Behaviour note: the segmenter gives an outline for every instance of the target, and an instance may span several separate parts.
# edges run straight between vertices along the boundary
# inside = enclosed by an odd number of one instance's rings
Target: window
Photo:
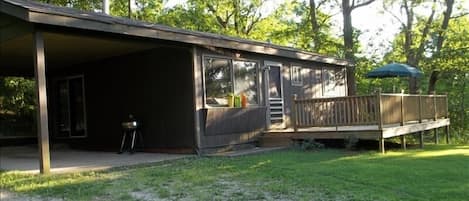
[[[302,86],[303,84],[302,68],[298,66],[292,66],[291,69],[291,82],[293,86]]]
[[[323,95],[326,97],[346,96],[345,74],[345,71],[342,69],[333,69],[323,68],[322,72],[323,86]]]
[[[232,92],[233,88],[231,74],[232,74],[230,60],[226,59],[216,58],[204,58],[205,76],[206,100],[207,105],[220,106],[226,106],[228,105],[226,97]]]
[[[234,72],[235,86],[234,90],[235,94],[244,94],[247,98],[249,104],[257,104],[258,97],[257,96],[258,89],[257,82],[257,63],[250,61],[233,61]]]
[[[248,105],[253,105],[258,104],[258,66],[257,62],[236,60],[222,58],[208,57],[204,57],[205,79],[206,103],[208,106],[215,107],[224,107],[228,106],[227,96],[232,94],[235,95],[239,95],[243,94],[247,97]]]

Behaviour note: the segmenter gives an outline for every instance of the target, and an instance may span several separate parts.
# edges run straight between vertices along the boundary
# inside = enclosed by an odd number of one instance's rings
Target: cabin
[[[144,152],[181,152],[202,154],[260,143],[266,146],[274,146],[276,142],[289,143],[292,138],[344,138],[352,135],[358,138],[381,139],[384,151],[384,139],[449,125],[445,96],[429,96],[422,101],[422,96],[387,95],[383,94],[360,97],[347,97],[346,67],[354,64],[349,61],[268,43],[181,29],[115,17],[99,13],[82,11],[29,1],[13,0],[0,0],[0,76],[16,76],[34,78],[36,84],[37,102],[37,136],[33,135],[39,146],[41,171],[47,172],[49,156],[49,147],[57,143],[66,143],[75,148],[89,150],[115,151],[119,149],[122,133],[121,123],[131,114],[140,122],[144,141]],[[423,103],[431,105],[432,110],[422,116]],[[0,140],[18,138],[22,136],[6,136],[0,132]],[[393,129],[400,128],[399,132],[383,130],[392,125]],[[384,118],[390,111],[393,115],[391,119]]]

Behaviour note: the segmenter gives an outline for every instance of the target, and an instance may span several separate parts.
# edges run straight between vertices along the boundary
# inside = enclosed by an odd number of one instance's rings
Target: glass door
[[[83,76],[76,76],[70,77],[63,78],[56,80],[56,96],[57,100],[55,116],[55,136],[58,138],[86,137],[86,119],[85,108],[84,87]]]

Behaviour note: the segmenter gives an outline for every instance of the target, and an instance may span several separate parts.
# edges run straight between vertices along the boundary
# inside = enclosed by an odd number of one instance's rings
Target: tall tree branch
[[[355,2],[354,0],[351,7],[351,10],[355,10],[354,9],[368,5],[374,2],[376,0],[369,0],[355,5],[354,6]]]
[[[449,25],[449,20],[450,22],[453,7],[454,3],[454,0],[447,0],[445,1],[446,5],[446,11],[444,12],[443,21],[441,26],[438,32],[437,42],[436,46],[436,50],[437,54],[440,52],[443,45],[443,43],[445,39],[445,33]]]
[[[422,34],[420,40],[418,49],[415,55],[415,59],[414,64],[415,66],[419,66],[418,65],[425,49],[425,45],[427,40],[427,36],[430,30],[431,25],[432,25],[435,13],[435,6],[432,6],[432,10],[430,15],[427,20],[425,25],[422,31]],[[436,1],[436,0],[434,0],[433,2],[435,5]]]

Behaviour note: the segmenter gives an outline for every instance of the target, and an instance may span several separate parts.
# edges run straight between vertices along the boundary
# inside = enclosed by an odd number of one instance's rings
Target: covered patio
[[[193,157],[195,155],[185,154],[146,153],[139,152],[132,154],[123,154],[119,155],[113,152],[105,152],[87,151],[72,149],[65,147],[59,147],[50,149],[51,171],[53,173],[63,173],[72,172],[104,170],[117,167],[128,166],[161,162]],[[9,171],[19,171],[29,173],[38,173],[38,162],[37,146],[26,146],[6,147],[0,148],[0,170]]]
[[[27,2],[13,2],[0,1],[0,76],[5,77],[11,76],[31,78],[35,81],[37,135],[28,136],[37,139],[37,145],[24,147],[3,147],[0,151],[0,170],[14,170],[39,171],[43,173],[71,171],[78,169],[97,169],[159,161],[184,157],[185,155],[153,154],[154,152],[193,153],[195,145],[192,115],[183,115],[193,113],[192,46],[180,43],[136,36],[125,31],[133,26],[118,24],[113,17],[98,14],[108,27],[96,27],[96,21],[91,17],[74,13],[68,8],[68,16],[46,13],[59,8],[38,7],[34,10],[16,4]],[[142,123],[143,143],[142,150],[150,153],[137,153],[133,155],[117,155],[122,135],[121,123],[127,119],[131,113]],[[55,149],[55,144],[66,144],[74,149]],[[4,136],[0,131],[0,140],[5,139],[14,140],[15,136]],[[177,75],[178,82],[173,82],[175,78],[167,75]],[[34,3],[29,2],[30,6],[39,6]],[[172,83],[170,88],[166,83]],[[120,30],[111,32],[110,29]]]

